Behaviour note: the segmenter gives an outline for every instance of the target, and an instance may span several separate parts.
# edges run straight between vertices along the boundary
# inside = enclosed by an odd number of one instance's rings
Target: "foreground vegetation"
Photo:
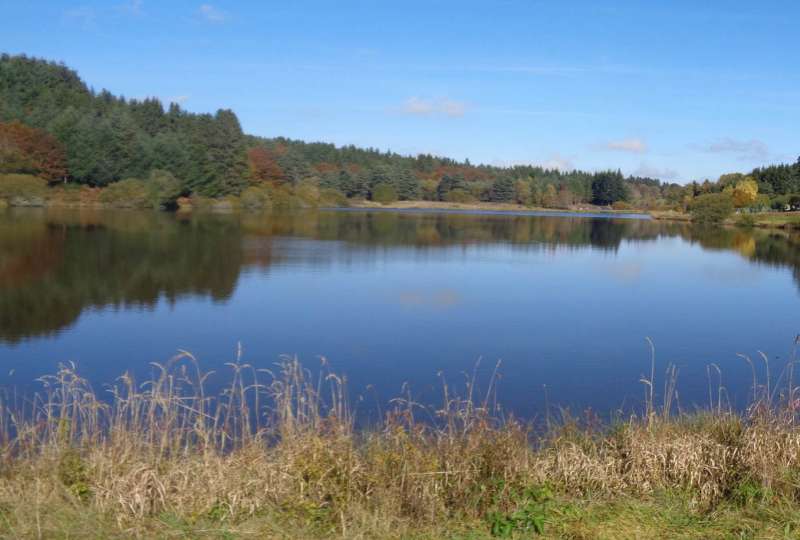
[[[70,366],[43,380],[47,393],[25,404],[4,403],[0,488],[0,530],[8,537],[37,537],[378,538],[602,538],[796,538],[800,532],[800,430],[796,423],[797,393],[790,364],[778,387],[756,379],[755,363],[751,405],[743,415],[732,412],[711,367],[708,410],[689,414],[676,413],[676,371],[669,368],[660,405],[655,405],[655,362],[644,382],[646,404],[642,415],[622,418],[607,426],[588,413],[583,419],[546,415],[546,429],[537,430],[497,413],[492,387],[479,393],[473,378],[460,394],[444,387],[442,406],[430,411],[406,398],[395,399],[381,426],[358,430],[348,405],[345,380],[326,372],[314,378],[294,360],[286,360],[273,373],[236,361],[230,386],[217,396],[207,394],[208,377],[189,354],[182,353],[141,386],[125,374],[111,391],[110,401],[102,401]]]

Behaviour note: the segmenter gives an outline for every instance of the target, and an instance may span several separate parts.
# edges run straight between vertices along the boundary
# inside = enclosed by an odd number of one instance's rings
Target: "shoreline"
[[[492,203],[488,202],[468,203],[417,200],[401,201],[385,204],[364,200],[348,200],[346,206],[311,205],[297,208],[297,210],[355,210],[440,212],[469,214],[524,215],[563,217],[596,217],[628,219],[651,219],[656,221],[692,224],[691,214],[670,210],[647,210],[634,208],[619,210],[596,206],[575,206],[563,209],[524,205],[512,203]],[[125,210],[169,212],[243,212],[269,213],[273,211],[266,209],[249,209],[241,208],[228,198],[216,200],[206,205],[182,205],[173,210],[162,210],[94,201],[67,201],[47,199],[31,204],[15,204],[0,198],[0,211],[20,208],[80,210]],[[800,230],[800,212],[765,212],[749,214],[754,220],[750,228],[755,228],[791,231]],[[735,216],[715,226],[732,227],[740,227]]]
[[[765,229],[776,229],[792,231],[800,229],[800,212],[763,212],[765,213],[746,214],[753,217],[753,223],[751,227]],[[654,220],[669,222],[692,223],[691,215],[687,213],[671,211],[650,211],[649,214]],[[717,226],[739,227],[736,217],[732,217],[727,219]]]
[[[515,203],[496,203],[486,202],[464,203],[419,200],[397,201],[385,204],[367,200],[350,200],[349,208],[404,210],[458,210],[481,211],[530,212],[554,213],[589,214],[647,214],[647,212],[633,208],[626,210],[616,210],[604,207],[587,205],[583,206],[575,206],[567,208],[550,208],[524,205]]]

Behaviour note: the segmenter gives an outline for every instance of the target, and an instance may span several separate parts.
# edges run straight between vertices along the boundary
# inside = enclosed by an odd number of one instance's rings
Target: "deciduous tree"
[[[45,131],[27,126],[18,121],[13,121],[8,123],[0,123],[0,173],[8,173],[31,174],[49,181],[56,181],[64,179],[67,175],[66,160],[63,146],[51,135]]]

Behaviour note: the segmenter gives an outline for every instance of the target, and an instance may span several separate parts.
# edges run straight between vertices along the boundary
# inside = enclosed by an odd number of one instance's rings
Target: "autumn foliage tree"
[[[14,121],[6,123],[0,123],[0,173],[13,173],[34,175],[49,181],[59,180],[67,176],[66,158],[63,146],[51,135],[45,131],[27,126],[18,121]]]
[[[262,146],[257,146],[248,150],[248,160],[251,179],[255,182],[261,182],[282,183],[285,178],[284,172],[278,163],[279,152]]]
[[[733,189],[732,194],[733,200],[735,207],[740,208],[746,207],[752,205],[757,200],[758,194],[758,185],[755,180],[750,177],[746,177],[737,183]]]

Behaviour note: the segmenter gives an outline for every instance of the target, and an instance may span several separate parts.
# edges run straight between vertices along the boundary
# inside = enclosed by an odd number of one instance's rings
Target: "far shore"
[[[623,210],[617,210],[602,206],[586,205],[575,205],[565,208],[550,208],[512,203],[498,203],[484,202],[462,203],[438,201],[416,200],[397,201],[385,204],[367,200],[349,200],[349,208],[388,209],[406,210],[413,209],[482,211],[533,212],[564,213],[574,213],[578,214],[589,213],[624,214],[641,214],[645,215],[649,212],[632,208]]]
[[[363,199],[348,199],[346,205],[337,206],[341,208],[383,210],[419,210],[460,212],[537,213],[559,215],[567,214],[584,215],[601,214],[610,216],[629,217],[634,216],[649,217],[655,220],[688,223],[692,221],[691,213],[673,210],[651,210],[638,208],[614,209],[609,207],[586,204],[574,205],[564,208],[552,208],[509,203],[476,202],[466,203],[420,200],[394,201],[386,204]],[[42,198],[13,203],[0,198],[0,210],[11,207],[35,207],[104,210],[102,209],[116,210],[125,209],[142,210],[143,208],[100,202],[96,197],[86,200],[73,200],[67,201],[57,198]],[[753,219],[748,226],[769,229],[800,230],[800,212],[762,212],[749,214]],[[270,211],[265,209],[257,209],[245,210],[241,208],[237,197],[228,197],[220,199],[205,199],[203,206],[192,204],[192,200],[185,198],[179,201],[177,212],[203,211]],[[739,215],[735,215],[723,221],[722,226],[742,226]],[[299,208],[336,208],[336,205],[328,206],[320,202],[300,206]]]
[[[409,210],[439,210],[462,211],[533,212],[557,214],[604,214],[626,216],[637,215],[648,216],[656,220],[690,223],[693,217],[688,213],[671,210],[651,210],[635,208],[624,209],[613,209],[608,207],[589,205],[575,205],[565,208],[550,208],[509,203],[493,203],[487,202],[461,203],[417,200],[399,201],[383,204],[367,200],[351,200],[348,207],[368,209]],[[775,229],[800,229],[800,212],[791,213],[787,212],[765,212],[753,214],[753,227]],[[737,226],[737,216],[733,216],[725,221],[722,225],[729,226]]]

